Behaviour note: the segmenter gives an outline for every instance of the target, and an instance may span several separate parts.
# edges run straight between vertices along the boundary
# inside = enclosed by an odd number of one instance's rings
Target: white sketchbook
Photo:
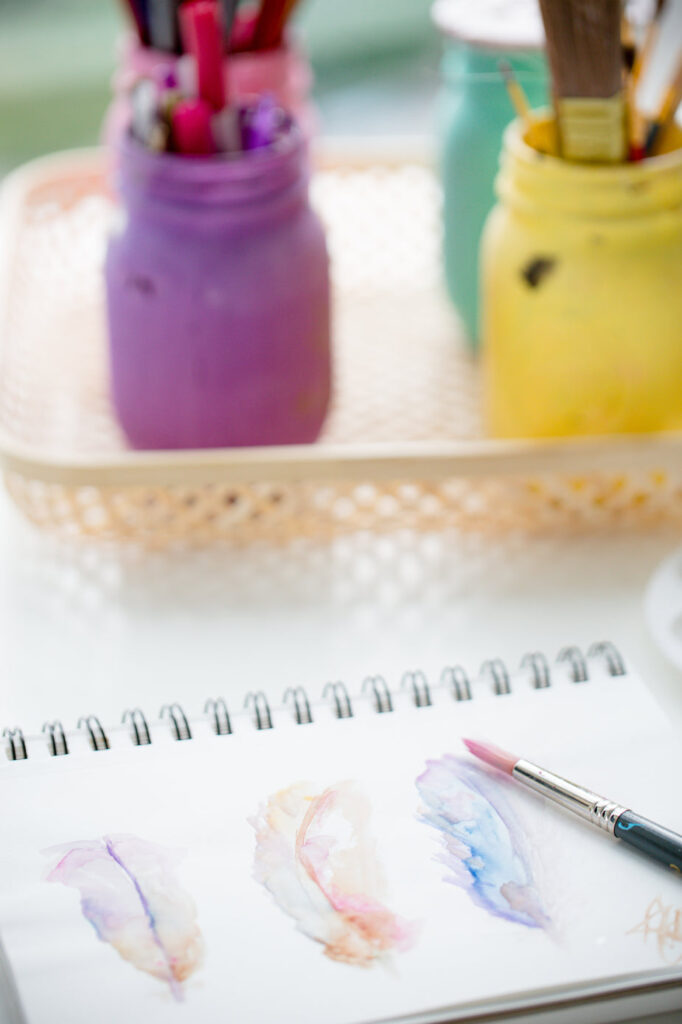
[[[175,704],[153,722],[137,711],[111,730],[90,717],[70,734],[53,722],[39,738],[8,731],[0,778],[3,830],[0,881],[0,987],[14,1022],[87,1024],[217,1022],[299,1024],[509,1019],[597,1021],[682,1007],[682,880],[468,756],[461,737],[487,739],[622,803],[674,830],[682,830],[678,742],[645,689],[609,645],[598,645],[586,660],[573,648],[551,666],[536,654],[511,674],[496,660],[474,678],[452,668],[436,683],[415,672],[394,686],[372,677],[357,696],[336,683],[315,703],[300,689],[276,707],[257,694],[236,714],[215,699],[194,719]]]

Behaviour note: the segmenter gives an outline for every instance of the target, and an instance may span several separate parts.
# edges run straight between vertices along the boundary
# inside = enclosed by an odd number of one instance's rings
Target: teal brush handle
[[[615,822],[614,836],[681,874],[682,872],[682,836],[626,809]]]

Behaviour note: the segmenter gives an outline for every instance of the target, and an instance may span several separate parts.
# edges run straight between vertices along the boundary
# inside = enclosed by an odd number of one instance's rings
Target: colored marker
[[[169,53],[178,52],[180,43],[177,15],[178,0],[148,0],[148,22],[150,43],[153,48]]]
[[[150,146],[155,126],[158,120],[157,103],[157,90],[155,84],[146,78],[136,83],[131,95],[132,115],[132,133],[134,137],[145,145]]]
[[[244,120],[242,136],[243,140],[243,147],[245,151],[268,147],[274,143],[283,125],[283,112],[271,95],[263,95],[248,113]]]
[[[210,104],[214,111],[221,110],[225,105],[226,101],[223,65],[222,27],[219,6],[217,0],[194,0],[194,2],[183,4],[180,9],[180,21],[182,38],[185,50],[196,59],[199,98]]]
[[[171,117],[171,126],[173,146],[178,153],[189,155],[210,155],[216,151],[212,129],[212,119],[214,112],[210,104],[200,99],[192,99],[179,101],[173,109]]]
[[[240,110],[233,106],[226,106],[224,109],[213,115],[212,122],[212,132],[218,151],[228,153],[240,152],[243,148],[242,143],[242,134],[240,122]]]

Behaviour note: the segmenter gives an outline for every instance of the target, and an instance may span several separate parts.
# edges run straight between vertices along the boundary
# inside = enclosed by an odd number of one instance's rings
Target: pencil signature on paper
[[[648,941],[650,935],[655,937],[659,952],[663,960],[667,963],[674,964],[682,962],[682,909],[664,905],[660,898],[654,898],[647,908],[643,920],[625,934],[642,934],[644,942]]]

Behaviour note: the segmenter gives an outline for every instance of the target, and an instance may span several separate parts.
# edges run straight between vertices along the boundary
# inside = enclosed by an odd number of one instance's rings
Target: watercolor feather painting
[[[295,920],[297,928],[310,938],[323,945],[325,955],[337,962],[366,967],[386,959],[392,951],[401,951],[409,948],[415,933],[414,926],[394,914],[383,902],[385,887],[383,874],[369,831],[370,808],[367,801],[351,782],[343,782],[318,793],[308,784],[300,783],[274,794],[251,822],[256,832],[255,877],[269,891],[280,908]]]
[[[424,805],[420,813],[421,820],[440,832],[443,850],[438,860],[448,868],[446,880],[465,890],[476,905],[492,915],[533,928],[547,928],[550,924],[535,884],[526,842],[521,825],[502,793],[500,785],[485,771],[460,758],[448,754],[437,760],[427,762],[427,769],[417,780],[416,784]]]
[[[176,852],[130,835],[109,835],[96,840],[75,842],[42,851],[54,861],[46,876],[46,880],[77,889],[80,893],[81,912],[93,927],[99,939],[111,945],[123,959],[139,970],[167,983],[174,998],[180,1002],[183,997],[182,983],[201,965],[203,950],[202,937],[196,922],[196,911],[191,897],[175,880],[173,869],[179,858]]]

